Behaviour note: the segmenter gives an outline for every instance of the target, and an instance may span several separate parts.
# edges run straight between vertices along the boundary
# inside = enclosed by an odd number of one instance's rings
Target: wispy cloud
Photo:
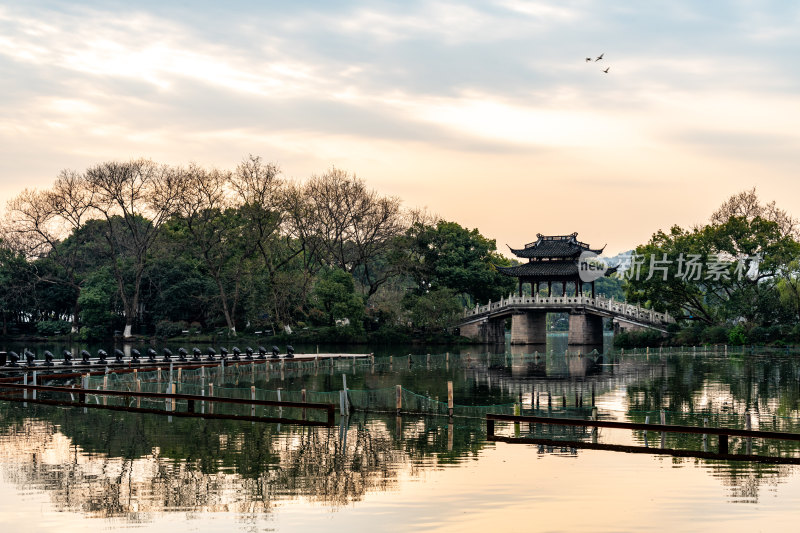
[[[565,184],[577,208],[592,208],[589,198],[636,210],[636,197],[620,196],[622,189],[658,191],[665,199],[674,193],[665,183],[707,187],[714,179],[728,187],[754,180],[785,184],[800,143],[798,136],[800,75],[794,67],[800,36],[794,29],[800,21],[800,8],[790,4],[731,2],[721,11],[718,4],[684,1],[649,3],[533,0],[370,2],[269,3],[238,1],[224,7],[201,1],[190,8],[167,2],[146,1],[129,4],[85,1],[66,3],[33,0],[0,6],[0,194],[12,194],[18,182],[48,184],[59,167],[84,167],[101,159],[146,156],[178,164],[191,160],[227,167],[249,151],[279,160],[290,175],[301,176],[336,164],[370,177],[372,184],[432,209],[496,235],[505,226],[517,228],[570,222],[559,209],[538,204],[536,220],[530,220],[530,197],[561,198]],[[623,223],[628,240],[675,220],[662,204],[636,214],[649,219],[638,231]],[[500,221],[487,205],[505,205],[518,221]],[[681,209],[701,209],[704,198],[684,200]],[[487,174],[502,187],[486,187]],[[525,243],[529,235],[501,239]],[[459,201],[453,201],[453,183],[458,183]],[[603,61],[583,61],[604,52]],[[800,198],[798,187],[784,197]]]

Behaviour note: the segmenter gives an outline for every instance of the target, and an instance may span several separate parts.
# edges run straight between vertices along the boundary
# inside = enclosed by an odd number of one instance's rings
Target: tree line
[[[657,231],[648,242],[637,247],[633,255],[641,260],[625,277],[624,288],[627,300],[670,313],[679,320],[667,341],[679,344],[718,343],[727,344],[799,342],[800,338],[800,236],[798,222],[792,215],[776,206],[775,202],[763,203],[753,188],[734,195],[724,202],[711,216],[707,223],[688,228],[674,226],[668,231]],[[664,342],[660,335],[650,332],[618,336],[616,343],[623,347]]]
[[[342,340],[361,340],[374,333],[442,331],[464,307],[509,294],[515,281],[500,275],[493,266],[510,264],[496,252],[496,242],[457,224],[402,205],[400,199],[379,194],[354,175],[336,167],[302,181],[286,179],[278,166],[252,154],[231,170],[196,166],[168,166],[145,159],[103,162],[84,171],[62,170],[47,190],[26,189],[8,203],[0,232],[0,308],[2,333],[73,334],[87,340],[106,338],[118,331],[124,336],[174,335],[184,329],[207,331],[224,329],[231,336],[243,330],[287,331],[319,328]]]

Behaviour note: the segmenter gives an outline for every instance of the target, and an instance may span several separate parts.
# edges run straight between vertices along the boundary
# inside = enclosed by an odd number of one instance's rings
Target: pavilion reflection
[[[483,420],[458,417],[452,425],[443,417],[358,413],[350,423],[339,428],[305,428],[210,420],[176,419],[170,423],[166,417],[95,411],[83,416],[79,410],[32,405],[22,410],[18,404],[0,404],[0,467],[6,480],[25,490],[46,490],[56,508],[104,517],[126,516],[129,520],[146,522],[159,513],[178,511],[254,513],[270,513],[282,500],[301,499],[338,507],[361,500],[366,493],[394,490],[406,474],[414,475],[428,467],[476,459],[486,445]],[[682,415],[680,423],[702,425],[705,408],[720,413],[723,405],[732,405],[738,412],[749,406],[765,416],[755,419],[778,430],[797,431],[796,418],[780,419],[782,413],[795,414],[799,396],[796,379],[800,366],[796,360],[736,360],[730,365],[691,356],[541,354],[538,358],[527,352],[510,352],[491,356],[475,356],[468,365],[453,358],[451,366],[490,393],[499,389],[525,394],[524,408],[533,409],[532,390],[542,395],[542,410],[552,389],[554,412],[567,400],[574,411],[575,393],[581,391],[583,410],[590,410],[589,392],[624,391],[628,420],[642,422],[647,414],[662,408]],[[757,502],[760,488],[783,482],[797,470],[794,466],[702,461],[701,468],[725,486],[732,500]],[[588,431],[521,425],[522,436],[584,441],[592,437]],[[567,443],[564,447],[540,448],[539,453],[575,453]],[[779,453],[797,453],[794,445],[777,444]],[[660,458],[655,460],[700,464],[694,459]],[[702,446],[683,437],[675,446]],[[740,453],[737,443],[730,443],[734,453]],[[414,367],[425,368],[424,360]]]

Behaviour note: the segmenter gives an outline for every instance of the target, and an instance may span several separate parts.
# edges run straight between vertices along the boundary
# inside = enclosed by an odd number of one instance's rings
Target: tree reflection
[[[47,490],[58,509],[78,511],[97,517],[127,516],[133,520],[149,520],[153,514],[165,511],[230,511],[240,513],[269,512],[277,500],[302,498],[339,507],[360,499],[368,492],[391,490],[397,483],[398,472],[408,467],[409,454],[402,441],[397,441],[386,420],[364,418],[339,428],[282,427],[214,420],[175,420],[169,423],[165,417],[96,412],[81,417],[78,411],[33,405],[23,410],[0,406],[3,421],[0,433],[0,458],[6,478],[23,488]]]
[[[745,412],[750,411],[753,429],[787,432],[798,432],[797,409],[800,396],[797,385],[797,378],[800,367],[798,361],[787,357],[752,357],[744,356],[725,358],[702,356],[687,353],[651,359],[651,365],[639,372],[638,379],[627,387],[628,417],[633,421],[641,423],[650,415],[652,424],[660,421],[653,415],[662,408],[667,412],[667,424],[702,426],[707,422],[711,426],[745,428]],[[727,487],[734,501],[757,502],[760,487],[766,484],[778,484],[793,472],[793,467],[741,462],[710,463],[709,471]],[[769,439],[753,439],[748,447],[747,439],[732,439],[729,448],[732,454],[783,455],[796,456],[800,448],[800,443]],[[702,436],[687,434],[666,434],[667,447],[694,449],[700,449],[704,446]],[[641,431],[637,435],[640,441],[645,437]]]
[[[164,511],[256,513],[270,513],[278,501],[302,499],[336,507],[358,501],[371,492],[396,490],[402,473],[418,474],[423,469],[475,459],[487,444],[483,417],[448,419],[444,416],[370,413],[359,412],[339,427],[327,428],[270,425],[228,420],[205,420],[93,410],[84,415],[80,409],[0,403],[0,465],[6,478],[25,490],[47,490],[57,509],[76,511],[99,517],[124,516],[133,521],[147,521]],[[702,425],[704,417],[717,416],[713,424],[742,427],[741,413],[748,407],[755,411],[754,428],[797,431],[797,423],[784,417],[797,414],[797,361],[737,358],[728,362],[687,356],[613,358],[608,364],[597,358],[575,357],[510,358],[511,371],[500,363],[507,358],[494,356],[442,371],[434,378],[421,372],[412,376],[418,390],[437,391],[449,371],[467,377],[459,394],[473,394],[475,401],[505,401],[524,391],[590,387],[599,393],[627,388],[628,419],[640,422],[663,407],[669,411],[668,423]],[[748,463],[703,461],[703,467],[728,488],[732,500],[756,502],[761,486],[780,483],[792,473],[792,467]],[[541,438],[585,440],[591,435],[583,429],[520,425],[522,434]],[[756,454],[798,454],[797,443],[758,440],[751,445]],[[703,449],[702,436],[668,434],[667,445],[674,448]],[[730,439],[731,454],[748,453],[745,439]],[[361,381],[392,378],[370,373]],[[643,442],[642,432],[633,436]]]

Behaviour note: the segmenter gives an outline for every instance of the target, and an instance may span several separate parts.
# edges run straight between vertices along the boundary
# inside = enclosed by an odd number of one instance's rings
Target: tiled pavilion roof
[[[592,249],[588,244],[578,241],[577,232],[569,235],[561,236],[545,236],[541,234],[537,234],[537,241],[528,244],[522,249],[514,249],[509,247],[512,252],[518,257],[532,259],[555,258],[567,258],[576,259],[583,251],[590,251],[598,254],[602,252],[604,247],[599,249]]]
[[[554,261],[534,261],[511,267],[497,267],[498,271],[507,276],[527,278],[538,278],[542,279],[567,277],[574,278],[578,277],[578,265],[576,261],[568,260],[556,260]]]

